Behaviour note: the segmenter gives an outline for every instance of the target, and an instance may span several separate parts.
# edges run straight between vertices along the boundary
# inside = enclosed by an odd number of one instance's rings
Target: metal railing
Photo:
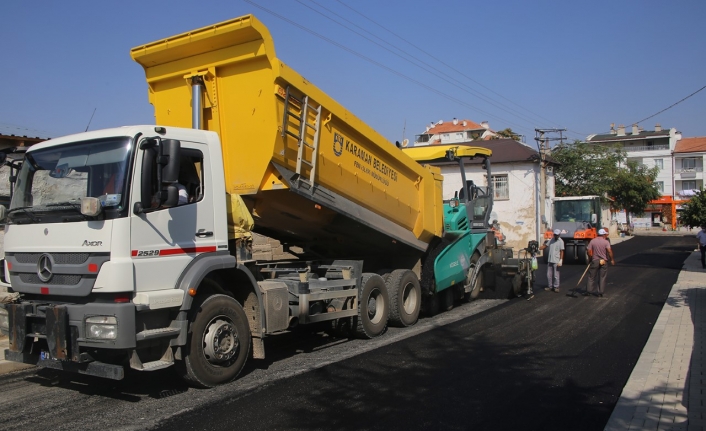
[[[621,148],[623,151],[630,152],[651,151],[664,150],[669,150],[669,145],[652,145],[650,146],[625,146]]]
[[[693,167],[691,168],[677,168],[675,169],[675,173],[692,173],[703,172],[703,167]]]

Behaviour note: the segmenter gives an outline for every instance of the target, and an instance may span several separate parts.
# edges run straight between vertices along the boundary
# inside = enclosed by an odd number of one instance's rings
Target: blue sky
[[[132,47],[253,12],[271,31],[278,57],[390,140],[412,139],[432,121],[466,118],[477,122],[488,121],[495,131],[509,127],[533,144],[534,128],[566,128],[568,140],[583,139],[589,134],[607,132],[611,123],[629,125],[663,110],[706,85],[706,0],[595,0],[588,2],[536,0],[493,1],[451,0],[301,0],[161,1],[163,0],[4,2],[0,41],[2,45],[0,129],[3,133],[44,137],[55,137],[85,130],[95,109],[90,129],[154,122],[152,108],[148,101],[143,69],[128,56]],[[651,131],[656,123],[682,131],[684,136],[706,136],[706,89],[639,125]],[[256,4],[296,23],[300,28],[260,8]]]

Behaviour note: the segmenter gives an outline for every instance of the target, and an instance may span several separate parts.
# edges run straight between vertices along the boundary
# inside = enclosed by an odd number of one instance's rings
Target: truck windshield
[[[115,138],[90,141],[45,148],[28,152],[18,176],[9,212],[11,219],[24,215],[30,219],[35,219],[30,213],[68,212],[80,215],[80,197],[98,197],[104,209],[117,209],[124,205],[123,198],[126,194],[126,182],[128,163],[132,140],[128,137]]]
[[[565,221],[576,222],[576,221],[581,222],[583,221],[590,222],[592,213],[594,213],[593,208],[593,201],[589,200],[568,200],[564,201],[555,201],[554,206],[554,221],[557,222]]]

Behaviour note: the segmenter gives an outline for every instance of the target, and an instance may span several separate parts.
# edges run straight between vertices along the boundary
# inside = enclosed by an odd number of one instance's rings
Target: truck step
[[[167,328],[160,328],[141,331],[136,334],[136,340],[138,341],[147,340],[166,337],[173,337],[178,336],[180,332],[180,328],[165,327]]]
[[[148,362],[142,364],[142,368],[141,371],[152,371],[161,369],[166,368],[170,366],[175,362],[172,361],[158,360],[156,361]]]

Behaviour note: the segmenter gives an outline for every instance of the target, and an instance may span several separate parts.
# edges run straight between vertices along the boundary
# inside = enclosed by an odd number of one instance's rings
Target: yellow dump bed
[[[275,237],[305,242],[323,253],[348,256],[392,251],[402,245],[422,252],[442,230],[442,211],[441,176],[436,168],[423,167],[303,77],[276,58],[272,39],[266,27],[253,16],[248,15],[137,47],[131,51],[132,58],[144,67],[149,88],[149,98],[155,109],[156,124],[167,126],[192,127],[192,85],[195,77],[202,80],[202,128],[218,132],[222,142],[227,193],[242,195],[255,220],[256,230]]]

